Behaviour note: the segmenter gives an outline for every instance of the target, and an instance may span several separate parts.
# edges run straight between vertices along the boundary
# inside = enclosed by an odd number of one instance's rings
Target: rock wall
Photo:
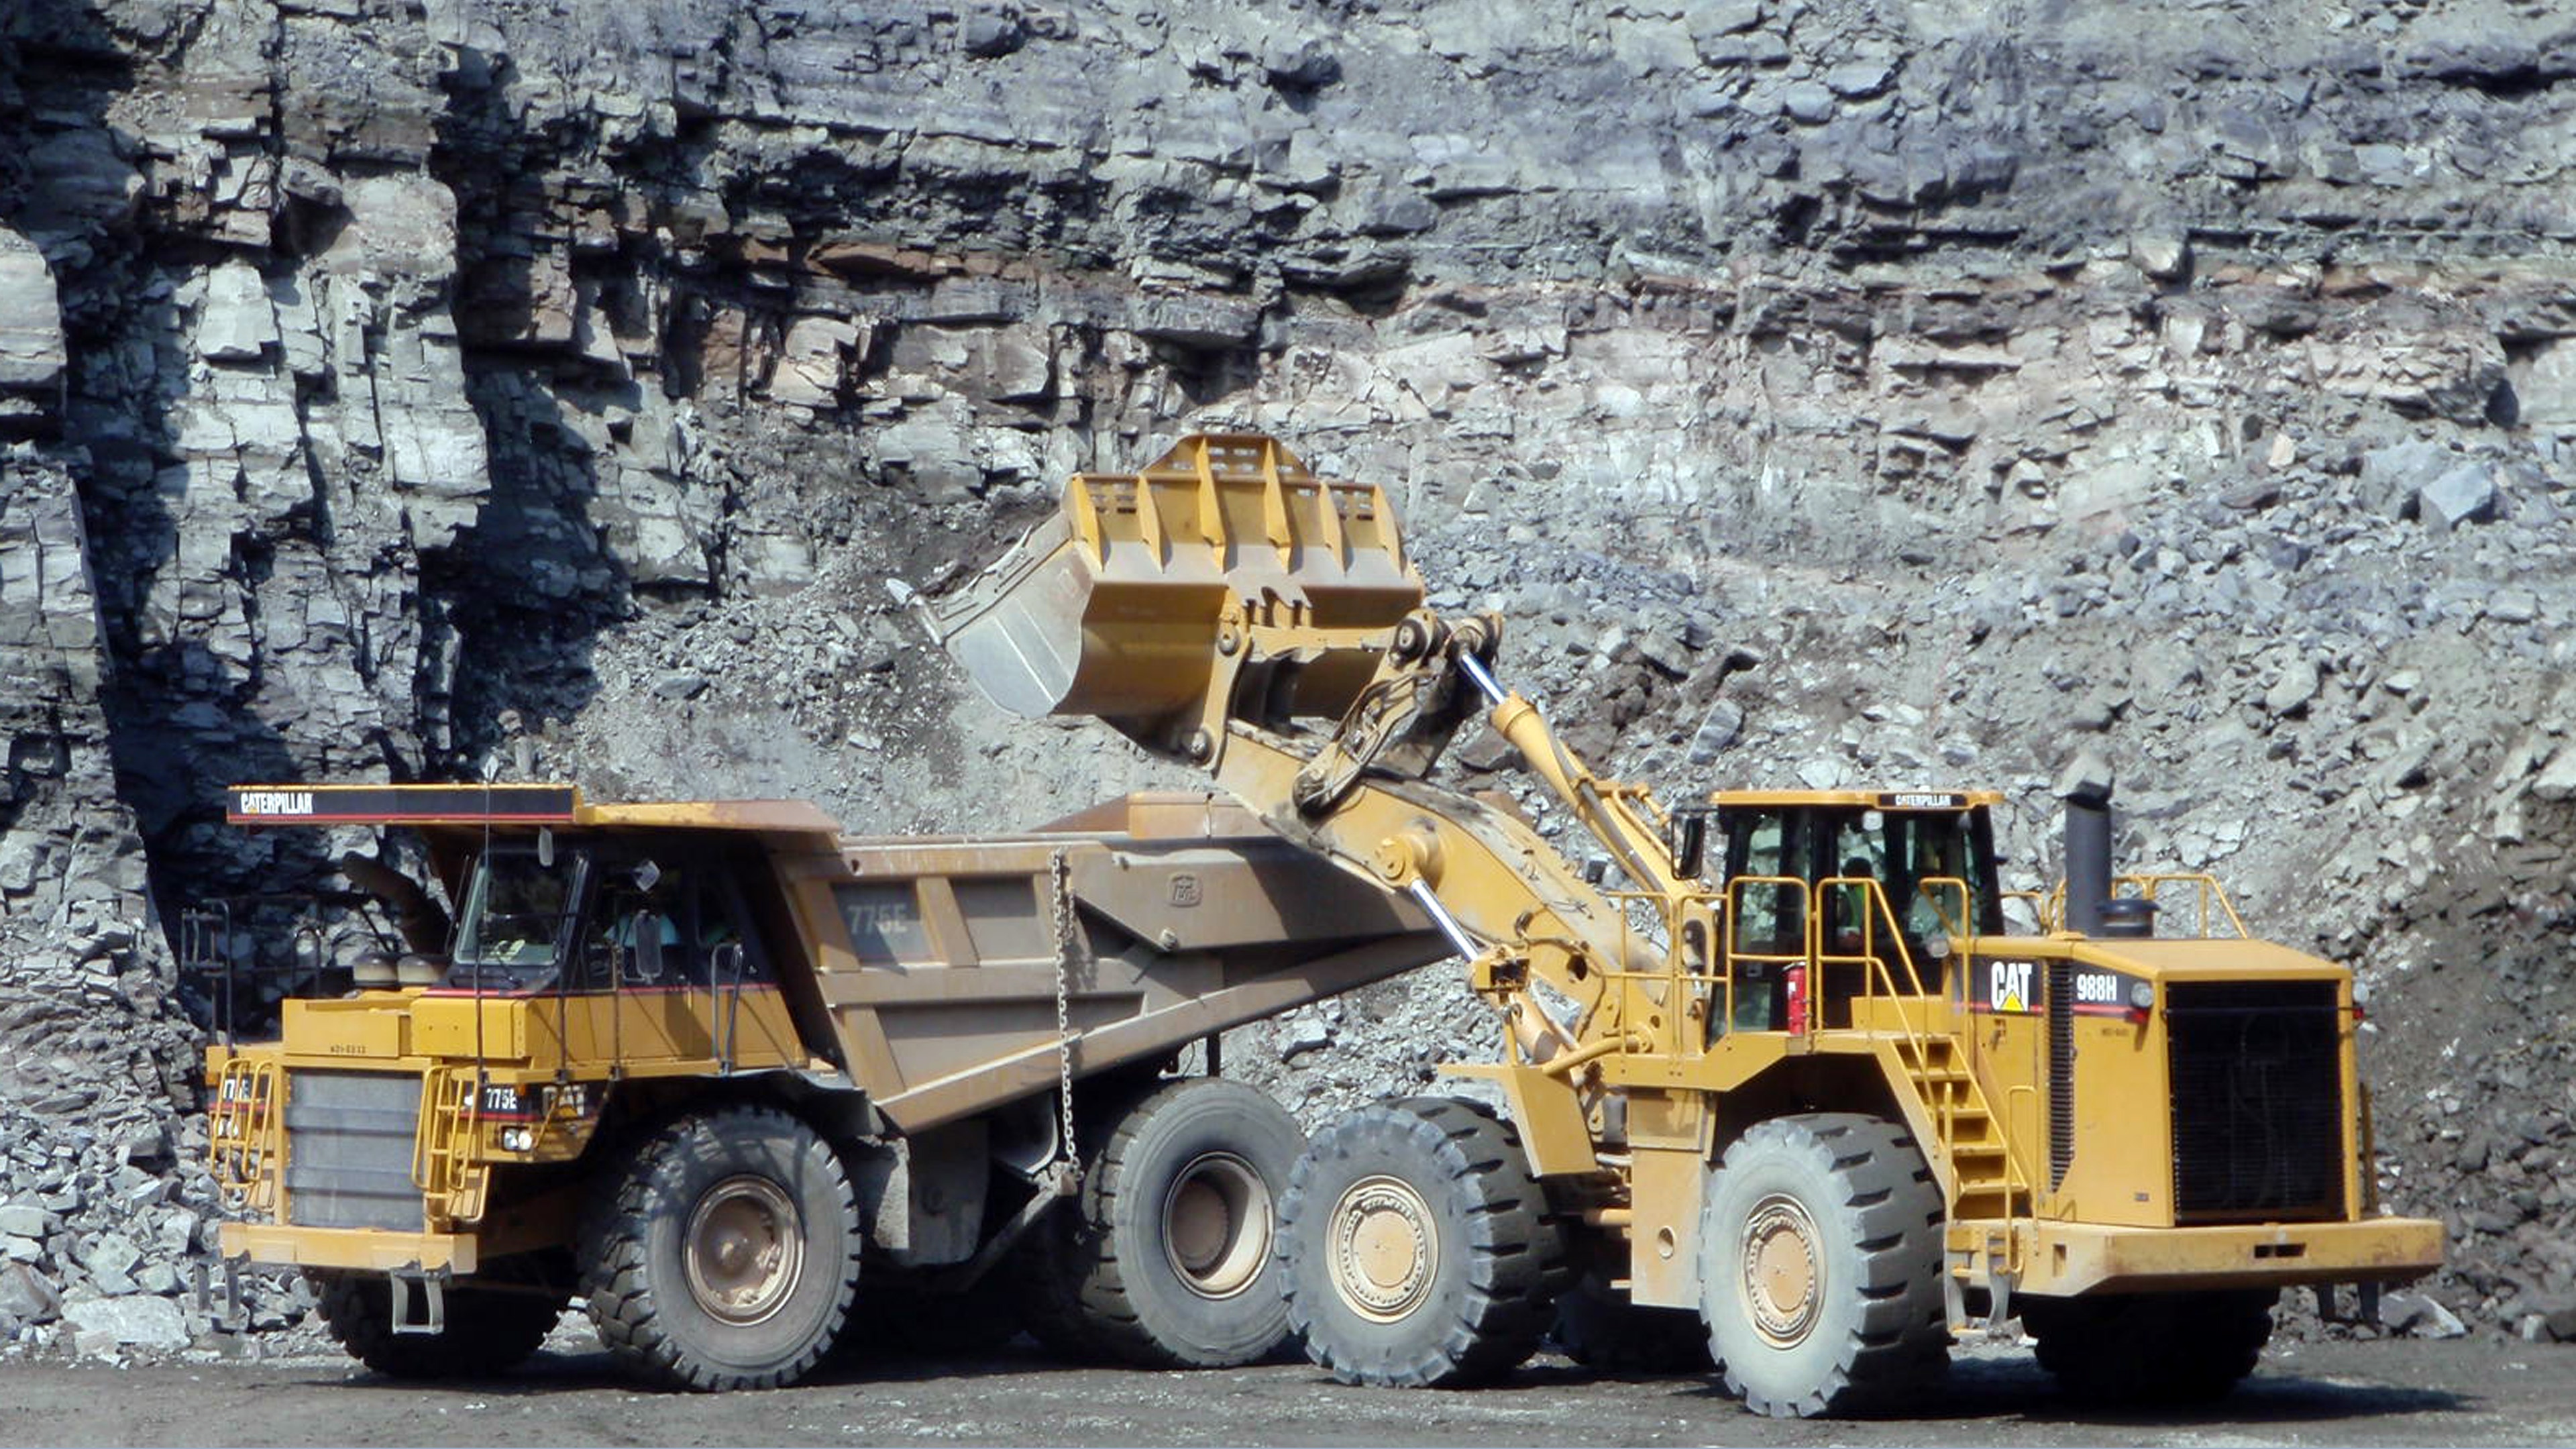
[[[1094,733],[1003,720],[921,644],[903,602],[988,554],[1078,466],[1131,464],[1193,426],[1266,427],[1327,471],[1390,486],[1442,602],[1507,609],[1506,665],[1592,755],[1678,795],[1717,784],[1980,783],[2007,789],[2026,884],[2050,863],[2045,779],[2078,741],[2120,760],[2128,858],[2221,870],[2261,931],[2353,962],[2373,985],[2389,1201],[2452,1215],[2459,1265],[2436,1291],[2473,1322],[2517,1330],[2576,1300],[2576,1205],[2555,1181],[2575,1105],[2565,989],[2576,814],[2576,530],[2576,31],[2546,5],[2381,3],[1871,6],[1848,0],[1636,0],[1491,14],[1455,5],[543,5],[502,0],[29,0],[1,17],[0,266],[0,722],[11,770],[0,834],[0,1025],[11,1048],[9,1153],[0,1328],[47,1333],[58,1304],[158,1295],[85,1213],[146,1177],[177,1200],[127,1247],[165,1266],[197,1232],[185,1027],[210,978],[173,956],[191,912],[232,904],[209,954],[290,968],[299,898],[321,889],[324,954],[363,933],[333,862],[379,841],[228,832],[216,791],[235,779],[570,775],[599,795],[807,795],[862,830],[961,829],[1174,779]],[[1249,1033],[1239,1054],[1317,1113],[1486,1040],[1457,984],[1437,971]],[[1457,768],[1525,792],[1488,740]]]

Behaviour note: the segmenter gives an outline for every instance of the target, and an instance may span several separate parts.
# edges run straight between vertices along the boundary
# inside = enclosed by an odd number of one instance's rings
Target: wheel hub
[[[743,1175],[716,1184],[700,1197],[685,1227],[683,1245],[685,1278],[694,1301],[710,1316],[729,1324],[748,1325],[767,1319],[788,1299],[802,1276],[803,1235],[796,1207],[779,1186],[763,1177]]]
[[[1328,1256],[1331,1279],[1339,1297],[1352,1311],[1373,1321],[1392,1322],[1415,1310],[1427,1298],[1438,1269],[1438,1242],[1427,1203],[1410,1184],[1390,1176],[1373,1176],[1352,1184],[1341,1196],[1332,1215]]]
[[[1223,1299],[1242,1292],[1256,1280],[1272,1249],[1273,1223],[1270,1193],[1257,1171],[1244,1159],[1232,1153],[1210,1152],[1191,1161],[1175,1175],[1164,1202],[1162,1235],[1167,1261],[1183,1285],[1204,1298]]]
[[[1758,1202],[1746,1220],[1741,1243],[1741,1288],[1753,1326],[1764,1339],[1775,1346],[1786,1347],[1802,1342],[1813,1328],[1823,1300],[1823,1267],[1815,1225],[1803,1205],[1786,1195],[1773,1194]]]

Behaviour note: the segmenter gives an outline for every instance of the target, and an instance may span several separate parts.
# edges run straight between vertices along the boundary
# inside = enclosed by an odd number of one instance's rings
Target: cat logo
[[[1995,1012],[2026,1013],[2031,1011],[2033,963],[2025,961],[1997,961],[1990,964],[1988,1008]]]

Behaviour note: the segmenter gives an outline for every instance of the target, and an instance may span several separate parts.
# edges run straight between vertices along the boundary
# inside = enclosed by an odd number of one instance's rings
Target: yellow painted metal
[[[222,1255],[261,1264],[379,1271],[445,1269],[459,1275],[472,1274],[479,1266],[478,1239],[471,1233],[415,1233],[374,1229],[331,1229],[298,1227],[259,1222],[227,1222],[221,1225],[219,1242]]]
[[[2152,900],[2188,939],[2095,940],[2059,933],[2063,894],[2028,898],[2042,936],[1978,935],[1970,881],[1950,875],[1921,883],[1937,957],[1919,960],[1900,922],[1923,919],[1871,877],[1733,879],[1717,893],[1682,875],[1663,844],[1674,821],[1648,790],[1599,776],[1557,737],[1537,707],[1494,680],[1499,618],[1444,619],[1424,608],[1381,497],[1328,515],[1346,526],[1343,546],[1321,547],[1324,515],[1297,515],[1270,474],[1287,456],[1264,440],[1230,439],[1231,470],[1194,439],[1133,479],[1075,478],[1060,514],[934,615],[934,627],[987,694],[1020,713],[1093,714],[1155,752],[1196,765],[1283,835],[1380,884],[1420,893],[1465,954],[1470,983],[1503,1017],[1502,1061],[1462,1071],[1502,1084],[1537,1171],[1579,1185],[1591,1223],[1627,1235],[1632,1289],[1642,1303],[1695,1304],[1697,1175],[1752,1113],[1874,1109],[1901,1118],[1923,1146],[1955,1226],[1954,1272],[2034,1273],[2032,1232],[2082,1226],[2137,1262],[2129,1233],[2175,1233],[2166,1028],[2157,1013],[2116,1010],[2074,1019],[2075,1166],[2048,1161],[2046,1017],[1971,999],[1996,962],[2035,974],[2053,965],[2115,970],[2154,988],[2200,980],[2349,980],[2342,967],[2246,936],[2233,907],[2207,876],[2126,876],[2118,891]],[[1521,817],[1428,783],[1429,764],[1476,705],[1633,888],[1611,894],[1582,877]],[[1993,810],[2004,798],[1992,791],[1716,791],[1718,809]],[[2233,1283],[2292,1282],[2295,1269],[2251,1251],[2191,1270]],[[1797,923],[1776,939],[1757,934],[1746,901],[1759,891],[1796,892]],[[2365,1255],[2425,1227],[2344,1222],[2330,1240]],[[2357,1109],[2345,1111],[2346,1204],[2364,1202]],[[1372,537],[1402,574],[1350,587]],[[1794,977],[1807,992],[1807,1015],[1792,1032],[1777,992]],[[2361,1098],[2347,1039],[2342,1101]],[[1366,605],[1327,611],[1324,596]]]
[[[1502,1088],[1533,1172],[1543,1176],[1590,1172],[1597,1168],[1595,1145],[1579,1098],[1567,1089],[1557,1060],[1539,1068],[1513,1063],[1443,1064],[1443,1074],[1494,1081]],[[1621,1044],[1615,1039],[1607,1044],[1615,1049]]]
[[[412,1181],[421,1192],[427,1221],[441,1227],[480,1219],[490,1176],[490,1164],[478,1150],[481,1072],[470,1064],[433,1067],[426,1073],[419,1117],[416,1121]]]
[[[2442,1266],[2445,1230],[2437,1220],[2371,1217],[2347,1221],[2195,1227],[2114,1225],[2042,1218],[2017,1222],[1954,1221],[1949,1230],[1953,1246],[1988,1233],[2010,1233],[2022,1240],[2017,1291],[2063,1297],[2096,1292],[2184,1291],[2248,1285],[2410,1280]],[[1972,1271],[1970,1280],[1983,1287],[1989,1275]]]
[[[513,1061],[527,1057],[529,1006],[534,999],[461,992],[423,993],[409,1002],[411,1050],[426,1057]],[[291,1045],[300,1051],[309,1049],[304,1041],[290,1038]]]
[[[366,992],[347,998],[290,998],[281,1005],[281,1037],[299,1055],[377,1059],[399,1058],[411,1054],[412,1013],[406,1008],[421,995],[415,990],[400,992]]]
[[[276,1208],[283,1163],[284,1082],[279,1060],[272,1054],[229,1055],[218,1076],[208,1112],[213,1174],[228,1203],[253,1211],[268,1212]]]
[[[1423,591],[1380,488],[1321,481],[1273,439],[1243,435],[1190,435],[1157,462],[1134,474],[1077,474],[1065,489],[1062,510],[929,616],[932,627],[996,702],[1022,715],[1086,714],[1142,723],[1196,710],[1221,664],[1243,645],[1247,627],[1383,633],[1420,605]],[[1296,713],[1336,716],[1349,706],[1375,665],[1364,651],[1335,651],[1299,671],[1292,684]]]

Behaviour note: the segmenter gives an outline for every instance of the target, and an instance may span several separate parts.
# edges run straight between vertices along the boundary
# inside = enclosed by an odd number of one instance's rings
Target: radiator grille
[[[2051,962],[2046,969],[2050,1190],[2060,1188],[2072,1163],[2075,1145],[2073,963],[2066,961]]]
[[[286,1099],[285,1220],[300,1227],[371,1228],[419,1233],[425,1225],[421,1194],[411,1177],[417,1116],[421,1108],[422,1078],[412,1074],[306,1071],[288,1074]]]
[[[2177,1222],[2335,1219],[2344,1216],[2340,1036],[2335,984],[2331,982],[2176,983],[2167,988]]]

